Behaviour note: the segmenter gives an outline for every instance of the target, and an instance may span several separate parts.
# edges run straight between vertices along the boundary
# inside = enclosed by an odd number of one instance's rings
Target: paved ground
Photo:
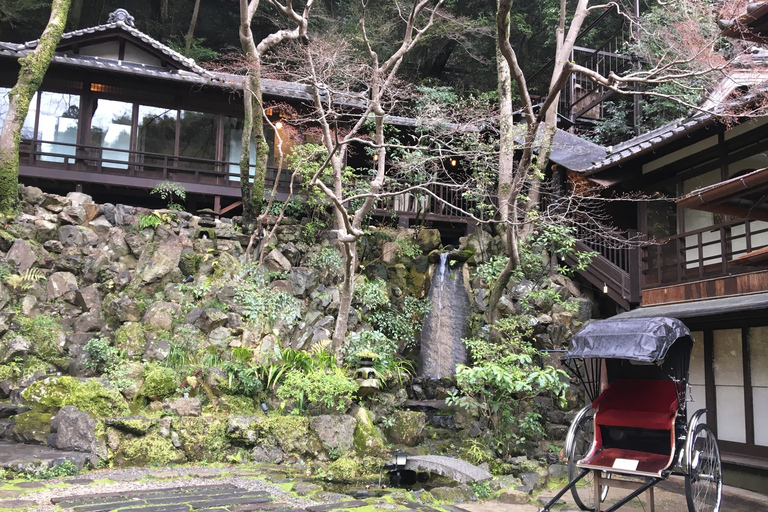
[[[314,512],[351,511],[370,504],[376,510],[399,512],[440,512],[437,508],[409,501],[405,493],[392,489],[396,503],[387,503],[383,498],[366,498],[365,489],[344,491],[356,496],[326,492],[312,495],[313,502],[306,497],[319,488],[314,484],[303,482],[295,485],[278,470],[257,466],[253,468],[194,468],[101,470],[59,480],[18,482],[12,485],[0,485],[0,511],[22,509],[46,512],[57,510],[79,512],[129,511],[134,512],[225,512],[274,511]],[[47,453],[46,448],[0,442],[0,468],[26,464],[31,461],[71,459],[83,454]],[[536,496],[541,504],[510,504],[495,500],[439,507],[450,512],[535,512],[556,492],[550,491]],[[768,511],[768,496],[726,486],[721,512],[745,512]],[[658,486],[655,499],[657,512],[688,512],[682,478],[673,477]],[[621,512],[649,512],[649,506],[639,498],[621,508]],[[565,502],[554,510],[560,512],[578,510],[568,492],[564,497]],[[620,489],[611,489],[606,502],[614,502],[626,494]],[[285,491],[292,486],[299,496]]]

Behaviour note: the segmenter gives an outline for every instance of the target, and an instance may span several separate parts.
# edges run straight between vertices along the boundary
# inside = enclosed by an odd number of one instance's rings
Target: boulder
[[[33,444],[47,444],[50,433],[51,422],[53,415],[47,412],[40,412],[35,410],[31,410],[15,416],[15,424],[13,430],[13,440],[20,443]]]
[[[37,256],[28,242],[22,239],[16,239],[15,241],[7,253],[6,259],[15,263],[16,270],[21,274],[25,272],[37,262]]]
[[[48,300],[53,300],[61,296],[70,291],[74,291],[78,288],[76,276],[69,272],[54,272],[48,279],[46,286],[46,292]]]
[[[165,359],[168,355],[170,351],[170,342],[166,340],[151,339],[146,341],[143,358],[148,361],[160,361]]]
[[[182,309],[180,305],[174,303],[161,301],[154,304],[145,314],[143,318],[143,322],[152,326],[170,331],[172,327],[173,319],[182,313]]]
[[[378,456],[383,454],[385,450],[385,446],[383,441],[373,423],[367,410],[358,406],[353,406],[352,416],[355,418],[356,422],[354,437],[354,446],[357,453],[362,456]]]
[[[400,247],[397,242],[385,242],[382,247],[381,252],[381,262],[387,265],[394,263],[397,257],[398,252]]]
[[[415,446],[423,440],[423,436],[426,423],[426,415],[424,412],[410,411],[396,411],[392,414],[393,424],[386,429],[387,439],[395,445]]]
[[[319,281],[319,275],[315,270],[305,267],[292,267],[290,270],[290,281],[292,293],[295,296],[303,298],[307,297],[318,285]]]
[[[140,258],[142,255],[146,246],[146,241],[140,233],[134,232],[130,232],[125,234],[124,239],[131,252],[135,257]]]
[[[35,239],[39,242],[43,243],[50,242],[58,242],[58,232],[59,225],[54,222],[42,219],[37,219],[34,223],[36,232]]]
[[[22,199],[26,202],[34,205],[38,205],[42,203],[44,199],[44,195],[41,189],[36,187],[28,186],[20,186],[20,191]]]
[[[117,317],[120,322],[137,322],[141,320],[141,307],[139,302],[128,297],[123,297],[116,300],[111,303],[111,308],[113,312]]]
[[[416,242],[423,253],[428,253],[440,247],[442,242],[439,230],[435,229],[421,229],[416,236]]]
[[[64,225],[59,228],[58,239],[64,247],[77,247],[82,246],[86,238],[82,228],[80,226],[68,225]]]
[[[197,327],[207,334],[214,330],[227,324],[227,314],[215,308],[210,308],[208,309],[202,310],[193,323]]]
[[[102,300],[100,291],[96,285],[91,285],[77,290],[75,298],[77,305],[85,312],[93,310],[98,310],[101,306]]]
[[[343,453],[350,451],[354,445],[354,435],[356,423],[355,419],[350,416],[344,415],[322,415],[311,418],[310,423],[310,427],[315,433],[322,443],[329,449],[337,450]]]
[[[108,235],[113,228],[112,224],[103,216],[94,219],[89,222],[89,225],[92,230],[99,235]]]
[[[82,206],[78,205],[76,206],[71,206],[66,208],[58,214],[58,219],[62,225],[74,225],[78,226],[84,224],[87,220],[87,215],[85,210]]]
[[[290,262],[281,252],[274,248],[264,259],[264,266],[270,271],[281,272],[288,272],[291,270],[292,266]]]
[[[99,440],[96,434],[97,420],[93,419],[88,413],[79,410],[73,406],[63,406],[53,419],[51,425],[51,431],[56,432],[55,441],[52,447],[62,450],[94,453],[103,458],[107,456],[106,445]]]
[[[146,334],[142,323],[134,321],[123,323],[114,333],[114,347],[121,351],[125,351],[127,359],[137,359],[141,357],[147,344],[146,339]]]
[[[71,205],[73,203],[68,199],[58,195],[45,193],[41,205],[42,207],[52,212],[57,213],[61,212],[65,208]]]
[[[25,337],[21,336],[17,336],[13,338],[5,351],[3,362],[8,363],[12,362],[17,357],[25,357],[31,348],[31,342]]]
[[[103,323],[99,309],[82,313],[75,321],[73,327],[75,332],[79,333],[96,332],[100,331]]]
[[[482,229],[477,229],[471,234],[467,236],[465,248],[472,251],[474,256],[474,262],[477,264],[486,263],[491,257],[491,246],[493,239],[492,235]]]
[[[93,204],[93,200],[91,196],[80,192],[69,192],[66,197],[70,202],[72,206],[81,206],[87,204]]]
[[[163,404],[163,409],[164,411],[173,413],[183,417],[192,416],[200,416],[202,409],[202,405],[199,398],[193,397],[195,398],[184,398],[166,399]]]
[[[137,272],[138,282],[143,285],[154,283],[163,278],[178,267],[181,254],[184,247],[178,241],[174,240],[159,245],[152,251],[145,250],[140,257]]]

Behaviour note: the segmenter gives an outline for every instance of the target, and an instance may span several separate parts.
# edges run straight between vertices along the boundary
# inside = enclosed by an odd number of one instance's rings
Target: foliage
[[[365,277],[356,283],[353,296],[356,301],[369,309],[375,309],[389,304],[389,298],[386,289],[386,283],[378,278],[371,278]]]
[[[397,350],[397,343],[382,333],[374,330],[370,331],[356,332],[349,335],[346,339],[342,351],[344,354],[344,361],[348,363],[354,363],[360,359],[359,353],[366,351],[375,354],[375,359],[381,364],[386,366],[393,360]]]
[[[421,299],[411,296],[406,296],[403,300],[400,308],[388,307],[382,307],[368,314],[367,319],[373,328],[405,348],[413,348],[417,345],[425,317],[432,309],[432,304],[428,298]]]
[[[39,479],[46,479],[44,480],[60,478],[77,475],[79,471],[78,467],[71,461],[67,460],[66,461],[34,474],[34,478]]]
[[[450,395],[448,402],[470,410],[475,409],[490,422],[496,450],[500,455],[506,455],[517,446],[542,435],[541,418],[534,405],[533,398],[542,393],[552,393],[563,406],[568,385],[566,375],[563,371],[548,367],[538,367],[540,353],[533,348],[529,340],[532,335],[532,327],[524,318],[513,317],[497,322],[494,326],[500,336],[499,341],[491,341],[487,330],[476,338],[464,340],[472,356],[473,366],[458,366],[456,376],[460,394]]]
[[[119,365],[120,361],[120,353],[118,349],[111,345],[110,341],[107,337],[99,336],[95,336],[88,341],[84,346],[84,350],[88,358],[85,362],[85,366],[101,373],[105,372]]]
[[[35,283],[45,280],[45,275],[36,267],[31,267],[23,273],[18,274],[12,273],[8,273],[3,276],[2,280],[13,289],[13,292],[26,291],[32,288]]]
[[[340,368],[335,367],[307,373],[300,370],[289,370],[284,377],[283,384],[276,390],[276,396],[283,401],[292,401],[297,407],[301,411],[310,405],[318,406],[326,410],[341,412],[347,408],[354,394],[358,388],[357,384],[348,378]]]
[[[308,259],[307,264],[310,267],[325,273],[329,273],[337,277],[341,277],[343,274],[344,263],[342,257],[336,249],[324,243],[319,252],[311,254]]]
[[[61,354],[63,338],[63,334],[58,319],[47,315],[40,315],[33,317],[28,317],[17,315],[14,320],[19,326],[20,334],[28,339],[31,344],[32,351],[43,360],[49,362],[55,362],[56,358]]]
[[[279,322],[290,328],[295,324],[299,317],[299,304],[297,299],[292,295],[284,291],[276,291],[268,287],[268,276],[256,267],[247,267],[243,271],[236,289],[235,302],[243,308],[243,316],[249,321],[266,326],[271,329]]]
[[[423,254],[422,253],[421,249],[413,238],[401,236],[395,240],[398,246],[397,255],[399,257],[407,257],[413,259]]]
[[[150,193],[160,195],[161,198],[168,201],[167,209],[180,211],[184,209],[181,204],[174,202],[174,196],[181,201],[186,200],[186,189],[180,183],[168,181],[162,181],[153,188]]]
[[[477,266],[477,275],[481,276],[486,283],[492,283],[496,281],[500,275],[508,260],[508,257],[501,255],[496,255],[491,257],[488,261]]]
[[[227,378],[226,388],[230,394],[237,394],[247,396],[252,396],[264,387],[258,375],[258,368],[252,366],[246,363],[233,361],[224,362],[223,370]]]

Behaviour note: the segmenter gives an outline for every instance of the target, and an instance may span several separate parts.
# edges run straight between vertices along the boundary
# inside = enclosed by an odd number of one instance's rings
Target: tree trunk
[[[28,112],[31,99],[40,86],[64,30],[70,5],[70,0],[53,0],[49,21],[34,51],[20,60],[21,67],[17,82],[9,95],[9,109],[0,134],[0,213],[11,214],[14,210],[18,201],[19,141],[24,121]]]
[[[356,242],[347,242],[342,244],[344,255],[345,264],[343,281],[339,287],[339,300],[340,298],[339,310],[333,333],[332,346],[334,353],[338,355],[345,339],[354,289],[355,270],[357,266],[357,257]]]
[[[187,52],[187,56],[188,56],[192,43],[197,20],[199,12],[200,4],[200,0],[195,0],[191,19],[188,31],[184,38],[185,40],[185,49]],[[78,1],[83,1],[81,0],[75,0]]]
[[[499,212],[502,228],[506,230],[504,235],[505,251],[510,259],[498,279],[491,286],[491,293],[489,297],[489,323],[495,322],[498,303],[513,271],[519,264],[519,254],[516,235],[518,228],[516,202],[518,188],[514,183],[514,154],[513,109],[511,94],[511,70],[505,58],[497,47],[497,77],[500,111],[499,110],[500,122],[498,192]],[[498,37],[509,38],[510,22],[510,16],[506,15],[502,23],[497,24]]]
[[[250,142],[253,135],[253,128],[252,124],[254,107],[253,94],[252,87],[253,89],[254,79],[252,75],[254,69],[250,68],[246,75],[243,86],[244,117],[241,144],[241,156],[239,164],[240,170],[240,178],[243,212],[243,222],[244,226],[252,226],[254,221],[251,199],[250,152]]]

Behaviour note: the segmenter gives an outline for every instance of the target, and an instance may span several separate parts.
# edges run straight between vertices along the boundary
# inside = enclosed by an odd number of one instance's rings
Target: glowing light
[[[278,130],[283,128],[283,123],[281,121],[277,121],[275,124],[275,128],[278,129]]]
[[[379,158],[378,154],[374,154],[376,155],[373,155],[373,159],[374,161],[378,161],[379,159]]]
[[[457,161],[456,159],[452,159],[450,162],[450,165],[453,167],[457,166]]]

